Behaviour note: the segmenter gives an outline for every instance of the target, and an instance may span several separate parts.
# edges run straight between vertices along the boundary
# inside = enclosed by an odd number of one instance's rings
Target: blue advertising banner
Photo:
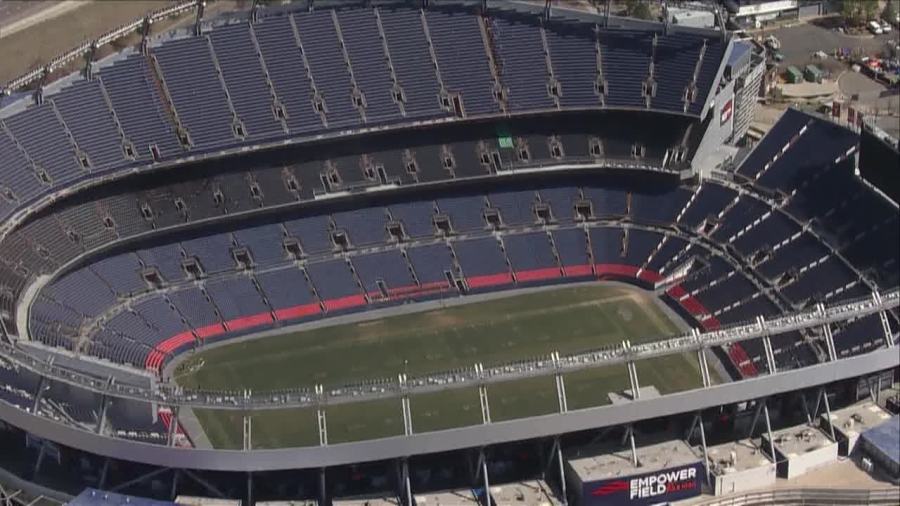
[[[703,463],[698,462],[678,467],[620,478],[593,481],[584,483],[582,493],[582,506],[617,505],[625,505],[632,506],[662,504],[694,497],[701,493],[701,477],[703,473]]]

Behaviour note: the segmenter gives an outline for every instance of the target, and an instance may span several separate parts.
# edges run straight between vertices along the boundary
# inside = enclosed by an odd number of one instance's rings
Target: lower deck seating
[[[662,238],[661,234],[638,229],[628,229],[626,235],[626,249],[624,257],[627,264],[631,265],[642,266],[648,259],[650,254],[658,245]]]
[[[244,318],[257,318],[262,317],[265,322],[268,318],[269,308],[265,303],[261,294],[250,278],[251,277],[238,275],[212,280],[204,284],[206,290],[222,318],[237,325]]]
[[[361,299],[360,288],[347,262],[341,258],[322,262],[308,263],[306,267],[306,271],[319,296],[328,308],[329,301],[341,301],[346,298]],[[339,302],[333,304],[341,304]]]
[[[454,264],[451,252],[446,244],[441,243],[424,246],[414,247],[407,250],[408,258],[415,274],[420,283],[424,285],[429,284],[445,284],[449,282],[448,279],[454,271]]]
[[[278,320],[289,320],[319,313],[321,309],[317,297],[312,291],[302,270],[292,266],[255,274],[255,278],[262,293]]]
[[[491,237],[458,241],[452,245],[462,272],[471,288],[475,288],[505,284],[512,282],[507,259],[505,254],[497,240]]]
[[[592,254],[595,264],[618,264],[622,262],[622,252],[624,237],[623,229],[608,227],[599,227],[589,229],[590,244],[592,249]]]
[[[435,230],[433,221],[434,205],[433,201],[413,201],[415,202],[401,203],[390,206],[389,211],[393,219],[401,224],[405,235],[412,238],[429,237],[435,235]]]
[[[412,289],[416,284],[411,274],[410,267],[400,251],[393,250],[357,256],[353,257],[351,261],[354,266],[366,292],[370,298],[388,298],[394,292]]]
[[[566,276],[587,275],[591,274],[591,265],[587,243],[587,236],[585,231],[580,228],[569,228],[551,231],[551,236],[559,256],[559,261]]]
[[[645,267],[661,274],[667,272],[666,266],[668,265],[682,253],[687,249],[688,242],[681,238],[670,236],[666,236],[660,243],[657,248],[652,254]]]
[[[531,232],[531,233],[507,235],[503,239],[504,246],[512,269],[518,282],[552,279],[560,277],[560,270],[552,246],[546,233],[542,232]]]
[[[187,288],[170,293],[169,297],[176,309],[187,321],[192,328],[199,329],[219,324],[220,318],[206,293],[200,288],[196,286],[192,286]]]

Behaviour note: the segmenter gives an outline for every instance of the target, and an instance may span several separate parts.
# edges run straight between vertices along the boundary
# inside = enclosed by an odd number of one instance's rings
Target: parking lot
[[[801,69],[806,65],[812,63],[824,70],[827,78],[836,81],[836,94],[832,96],[823,96],[812,99],[814,103],[830,103],[833,99],[847,104],[852,103],[854,108],[863,113],[896,137],[900,132],[900,95],[862,73],[853,71],[848,62],[835,59],[833,55],[837,49],[849,50],[851,54],[862,56],[875,56],[880,54],[892,40],[897,41],[900,30],[876,36],[870,34],[848,35],[835,29],[838,18],[827,18],[808,23],[800,23],[753,33],[761,39],[773,34],[781,43],[779,51],[785,58],[779,64],[779,73],[791,64]],[[820,51],[826,54],[827,58],[816,58],[813,54]],[[764,118],[758,118],[757,122],[765,124]],[[780,109],[777,105],[773,110]]]
[[[847,48],[851,50],[858,50],[865,54],[874,55],[881,51],[891,39],[896,40],[900,31],[896,30],[890,33],[876,36],[868,35],[849,35],[841,33],[837,30],[825,28],[820,24],[805,23],[764,32],[764,36],[773,34],[782,42],[780,51],[784,56],[783,67],[794,65],[800,67],[809,63],[820,63],[811,56],[819,50],[831,55],[839,48]]]

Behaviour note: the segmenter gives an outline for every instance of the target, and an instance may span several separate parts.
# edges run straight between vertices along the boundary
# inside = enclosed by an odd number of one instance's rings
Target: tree
[[[897,12],[897,7],[895,4],[896,0],[888,0],[884,9],[882,16],[887,21],[892,23],[896,21]]]
[[[642,0],[626,0],[626,11],[628,16],[640,19],[652,19],[652,14],[646,1]]]
[[[848,25],[859,25],[863,20],[863,3],[875,3],[873,2],[860,2],[856,0],[843,0],[841,4],[841,9],[842,17],[844,18]]]
[[[861,2],[864,17],[863,21],[872,20],[878,18],[878,1],[868,1],[866,2]]]

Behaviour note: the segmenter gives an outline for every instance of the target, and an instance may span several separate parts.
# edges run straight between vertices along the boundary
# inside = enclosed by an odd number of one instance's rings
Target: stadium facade
[[[89,485],[170,498],[182,490],[248,499],[347,496],[396,487],[408,503],[415,490],[516,479],[559,466],[556,486],[565,490],[563,450],[594,438],[598,430],[622,427],[634,446],[635,428],[714,413],[735,419],[747,409],[759,413],[813,391],[836,402],[854,400],[859,381],[898,367],[898,205],[856,174],[859,135],[827,120],[790,109],[750,154],[733,146],[752,114],[761,59],[722,32],[502,3],[320,3],[263,7],[210,20],[199,20],[192,30],[167,33],[89,65],[89,72],[40,86],[33,97],[0,110],[0,322],[0,415],[7,470],[19,478],[68,492]],[[694,329],[666,340],[509,364],[348,385],[307,385],[281,392],[205,392],[176,387],[166,367],[187,351],[252,333],[359,311],[489,291],[598,279],[620,280],[653,291]],[[404,433],[381,439],[329,444],[325,406],[387,398],[399,400]],[[464,386],[482,391],[482,425],[416,434],[409,408],[409,396]],[[560,412],[539,417],[492,423],[485,394],[494,382],[534,376],[556,378]],[[564,372],[625,363],[633,396],[623,405],[567,410]],[[252,413],[297,408],[314,410],[321,444],[302,448],[253,449]],[[643,399],[637,361],[677,353],[697,353],[703,388]],[[196,448],[179,418],[181,408],[238,412],[246,427],[243,449]],[[730,381],[713,386],[708,371],[710,355],[727,370]]]

